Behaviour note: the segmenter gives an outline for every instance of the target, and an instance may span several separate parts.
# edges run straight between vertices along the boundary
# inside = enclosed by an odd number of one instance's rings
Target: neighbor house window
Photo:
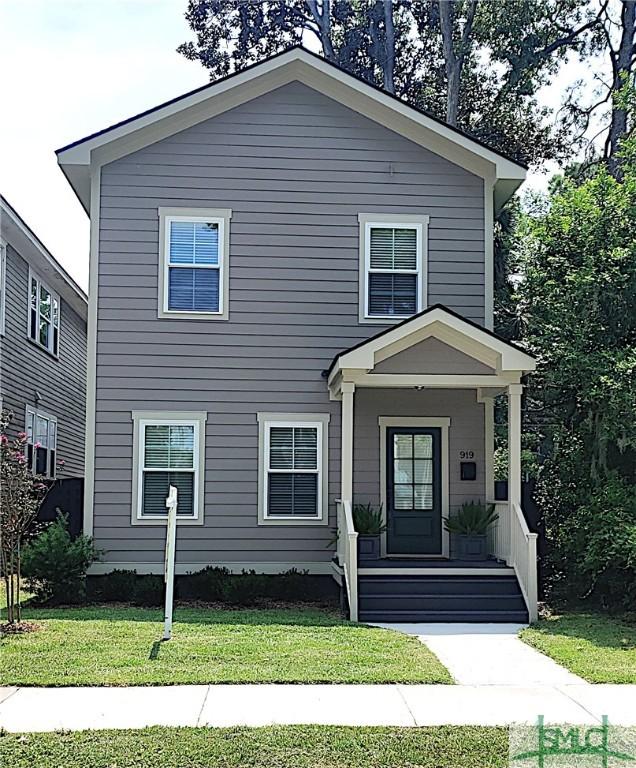
[[[25,418],[27,441],[26,457],[28,465],[34,474],[40,475],[54,479],[56,471],[56,456],[57,422],[56,418],[27,405]]]
[[[398,319],[410,317],[424,308],[425,292],[424,239],[425,220],[414,221],[370,220],[360,215],[362,245],[361,250],[362,296],[361,319]]]
[[[285,523],[318,522],[326,521],[326,466],[327,432],[328,416],[322,415],[317,416],[260,414],[260,485],[261,495],[260,504],[261,522],[276,521]]]
[[[198,521],[202,515],[202,497],[205,414],[148,414],[136,412],[132,415],[135,422],[136,501],[135,510],[137,520],[154,520],[167,518],[166,500],[171,485],[177,488],[177,513],[180,519]]]
[[[162,233],[162,245],[161,316],[172,316],[220,318],[227,317],[228,258],[227,249],[230,212],[214,210],[206,214],[202,211],[195,215],[174,213],[174,209],[160,209]]]
[[[60,301],[59,296],[50,290],[35,273],[29,272],[29,305],[28,334],[30,339],[54,355],[58,356],[59,344],[60,312]]]

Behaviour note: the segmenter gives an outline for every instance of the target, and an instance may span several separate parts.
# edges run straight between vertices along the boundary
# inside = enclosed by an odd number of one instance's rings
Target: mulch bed
[[[31,621],[21,621],[23,622],[7,623],[0,624],[0,636],[3,635],[22,634],[39,631],[43,628],[41,624]]]

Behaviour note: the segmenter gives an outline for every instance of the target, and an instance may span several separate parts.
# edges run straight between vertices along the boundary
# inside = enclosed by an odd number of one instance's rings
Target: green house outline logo
[[[556,726],[546,727],[544,719],[544,715],[539,715],[537,725],[538,742],[537,749],[519,753],[510,757],[511,761],[518,760],[526,760],[536,758],[538,768],[544,768],[546,759],[553,756],[576,755],[599,756],[601,768],[608,768],[608,762],[610,758],[632,762],[636,760],[634,756],[609,749],[609,721],[607,715],[603,715],[601,726],[569,726],[567,732]]]

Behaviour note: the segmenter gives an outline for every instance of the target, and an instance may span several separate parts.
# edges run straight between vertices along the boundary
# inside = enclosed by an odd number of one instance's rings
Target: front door
[[[442,555],[441,464],[441,430],[437,428],[418,428],[396,427],[387,429],[387,466],[386,470],[387,486],[386,492],[387,506],[387,555]]]

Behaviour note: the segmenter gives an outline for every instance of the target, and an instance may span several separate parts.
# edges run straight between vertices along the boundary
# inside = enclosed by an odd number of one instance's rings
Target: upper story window
[[[159,317],[227,319],[228,315],[229,260],[228,255],[230,210],[208,210],[168,209],[160,208],[161,246],[161,256],[159,310]]]
[[[328,415],[278,414],[259,414],[259,454],[260,476],[259,521],[262,525],[269,522],[290,524],[327,522],[327,488],[326,484]]]
[[[398,320],[410,317],[425,308],[426,298],[426,231],[429,217],[387,216],[360,214],[361,261],[360,266],[360,321]]]
[[[26,411],[27,457],[28,464],[34,474],[40,475],[50,478],[55,478],[56,463],[57,418],[31,407],[27,406]]]
[[[29,271],[29,302],[28,335],[30,339],[41,346],[52,354],[57,356],[59,351],[60,307],[60,301],[59,296],[48,288],[35,273]]]
[[[135,487],[133,495],[133,522],[165,520],[167,516],[166,501],[170,485],[177,487],[177,513],[180,521],[203,522],[203,478],[206,414],[189,412],[179,413],[134,412],[133,417],[135,423],[134,442],[135,472]]]

